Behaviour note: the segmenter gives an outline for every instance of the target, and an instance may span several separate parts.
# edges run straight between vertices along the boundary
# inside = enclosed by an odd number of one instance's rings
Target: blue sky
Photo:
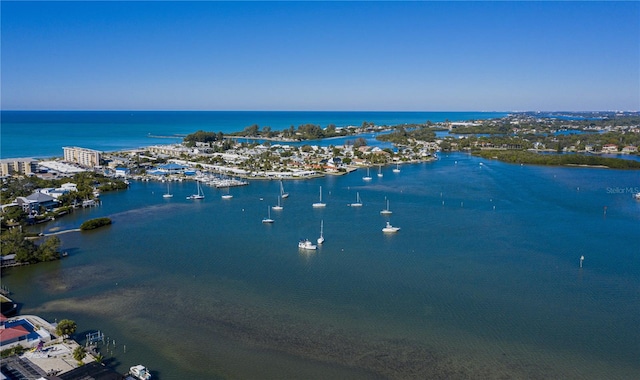
[[[471,110],[498,111],[529,110],[639,110],[640,106],[640,2],[199,2],[1,2],[1,109],[242,110],[390,110],[447,111]]]

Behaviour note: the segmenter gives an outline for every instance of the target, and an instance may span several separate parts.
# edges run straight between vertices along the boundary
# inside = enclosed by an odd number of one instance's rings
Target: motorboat
[[[131,375],[135,378],[141,380],[150,380],[151,378],[151,374],[147,368],[145,366],[141,365],[138,365],[130,367],[130,375]]]
[[[401,229],[399,228],[401,227],[395,227],[390,224],[387,220],[386,225],[382,230],[383,232],[388,233],[394,233]]]
[[[311,250],[315,250],[317,249],[317,245],[312,244],[308,239],[301,239],[298,244],[298,248],[300,249]]]

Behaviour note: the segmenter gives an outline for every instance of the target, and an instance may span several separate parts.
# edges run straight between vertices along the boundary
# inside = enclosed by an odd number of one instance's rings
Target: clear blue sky
[[[2,109],[251,110],[416,110],[421,111],[494,110],[640,110],[640,2],[198,2],[1,2],[1,102]]]

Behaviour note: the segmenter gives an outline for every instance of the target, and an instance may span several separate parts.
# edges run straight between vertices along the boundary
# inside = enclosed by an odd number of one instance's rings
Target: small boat
[[[311,250],[315,250],[317,249],[317,245],[312,244],[308,239],[301,239],[298,244],[298,248],[300,249]]]
[[[273,223],[274,223],[274,221],[270,216],[270,207],[267,207],[268,212],[268,216],[265,218],[263,218],[262,223],[268,224]]]
[[[170,181],[167,181],[167,193],[163,194],[163,198],[172,198],[173,196],[170,191]]]
[[[278,211],[282,210],[283,209],[283,205],[282,207],[280,201],[280,195],[278,198],[278,204],[276,206],[272,206],[272,209]]]
[[[379,177],[383,177],[383,175],[381,171],[381,168],[382,164],[381,166],[380,164],[379,169],[377,176]]]
[[[187,199],[193,200],[197,200],[204,199],[205,196],[204,195],[201,188],[200,181],[196,181],[197,185],[197,193],[195,194],[193,194],[187,197]]]
[[[637,200],[640,200],[640,192],[634,194],[634,198]]]
[[[141,365],[131,366],[129,373],[135,378],[141,380],[149,380],[151,379],[151,375],[149,371],[145,366]]]
[[[320,236],[317,240],[318,245],[322,245],[325,240],[323,236],[323,220],[321,220],[321,225]]]
[[[280,197],[283,199],[288,198],[289,194],[284,191],[283,183],[281,179],[280,181]]]
[[[380,214],[387,215],[392,213],[392,212],[389,208],[389,201],[390,200],[386,199],[386,209],[385,209],[381,211],[380,210]]]
[[[227,193],[222,195],[221,198],[224,199],[229,199],[233,198],[233,195],[230,194],[230,189],[231,188],[227,187]]]
[[[395,227],[390,224],[387,220],[386,225],[382,230],[383,232],[388,233],[394,233],[401,229],[399,227]]]
[[[368,166],[367,169],[367,175],[363,177],[364,182],[365,181],[369,181],[373,179],[372,178],[369,173],[370,168]]]
[[[396,169],[395,167],[392,171],[395,173],[399,173],[400,171],[399,167],[399,163],[397,163]]]
[[[319,208],[327,206],[326,205],[326,204],[322,202],[322,188],[320,185],[320,195],[319,202],[314,203],[311,205],[315,208]]]
[[[350,206],[353,207],[361,207],[362,205],[361,198],[360,200],[359,192],[357,192],[356,201],[355,203],[351,203]]]

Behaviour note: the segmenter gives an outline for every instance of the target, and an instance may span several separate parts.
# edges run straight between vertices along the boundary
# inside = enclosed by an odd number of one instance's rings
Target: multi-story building
[[[75,147],[63,147],[64,153],[64,161],[76,163],[84,167],[92,168],[90,167],[100,166],[101,155],[100,151],[85,148]]]
[[[37,161],[32,158],[9,158],[0,160],[0,176],[5,176],[17,174],[28,175],[34,174],[37,169]]]

